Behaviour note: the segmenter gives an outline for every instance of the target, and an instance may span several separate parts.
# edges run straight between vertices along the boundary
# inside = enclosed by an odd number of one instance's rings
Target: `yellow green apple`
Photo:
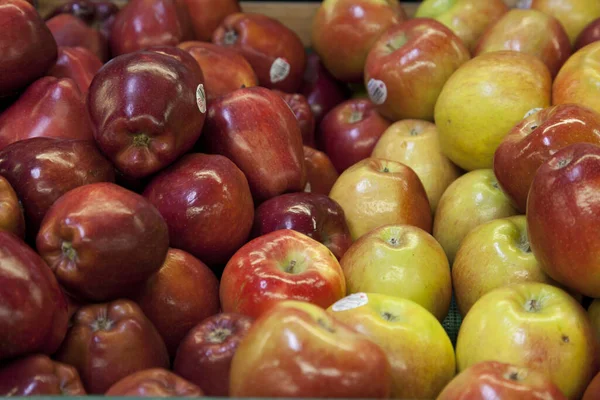
[[[600,1],[596,0],[526,0],[521,2],[521,6],[525,7],[529,6],[533,9],[541,11],[553,16],[559,20],[564,27],[572,44],[574,44],[578,36],[585,27],[595,19],[600,17]]]

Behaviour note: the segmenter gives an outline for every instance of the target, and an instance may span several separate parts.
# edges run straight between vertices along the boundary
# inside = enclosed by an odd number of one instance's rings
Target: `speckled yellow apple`
[[[381,347],[386,354],[392,368],[392,383],[391,398],[406,399],[434,399],[454,376],[456,368],[454,350],[451,342],[442,325],[425,309],[412,301],[380,294],[364,293],[357,293],[339,301],[327,310],[334,318],[348,325],[366,336]]]
[[[558,19],[565,29],[572,44],[574,44],[578,36],[585,27],[591,22],[600,16],[600,1],[596,0],[521,0],[520,2],[522,7],[529,7],[546,13]]]
[[[432,219],[430,207],[424,187],[416,173],[409,167],[401,163],[377,158],[368,158],[355,164],[343,172],[335,183],[330,193],[330,197],[341,205],[344,211],[350,232],[354,240],[379,227],[390,224],[404,224],[416,226],[428,232],[431,231]]]
[[[441,321],[448,313],[452,292],[451,276],[449,264],[442,248],[431,235],[419,228],[407,225],[387,225],[374,230],[363,236],[350,247],[340,261],[346,279],[347,293],[367,292],[384,294],[411,300],[422,306]]]
[[[454,261],[455,256],[462,240],[472,229],[481,224],[496,219],[519,214],[500,187],[492,170],[485,169],[470,172],[460,177],[451,184],[444,193],[441,198],[434,218],[433,235],[443,248],[451,265]]]
[[[597,352],[597,343],[594,331],[586,313],[582,306],[563,290],[550,285],[539,283],[520,283],[496,289],[488,293],[478,300],[463,320],[457,339],[456,355],[459,372],[481,361],[491,360],[519,365],[545,373],[561,391],[570,399],[579,399],[596,372],[598,367]]]
[[[392,124],[383,134],[378,141],[372,153],[372,157],[386,159],[402,163],[412,168],[419,177],[425,189],[433,212],[436,208],[442,194],[451,183],[460,176],[460,171],[441,151],[436,125],[428,121],[407,119]]]
[[[533,55],[511,51],[498,51],[480,55],[465,63],[451,76],[442,90],[435,107],[435,121],[438,128],[442,151],[457,165],[466,170],[492,168],[494,152],[504,137],[512,129],[514,125],[523,119],[527,112],[535,108],[544,108],[550,105],[552,79],[549,71],[545,64]]]
[[[473,229],[463,240],[458,250],[452,269],[452,279],[456,301],[461,315],[466,315],[476,301],[491,290],[514,283],[531,282],[538,282],[552,284],[556,284],[549,276],[544,273],[531,251],[527,234],[527,223],[524,215],[498,219],[485,223]]]

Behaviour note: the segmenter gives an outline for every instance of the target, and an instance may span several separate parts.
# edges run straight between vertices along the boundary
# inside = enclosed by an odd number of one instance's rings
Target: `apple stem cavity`
[[[538,300],[534,299],[530,299],[532,300],[527,301],[526,306],[526,310],[529,312],[536,312],[541,310],[541,304],[539,304]]]
[[[386,44],[387,47],[390,52],[393,52],[399,49],[407,43],[408,39],[405,34],[402,34],[388,41]]]
[[[297,262],[295,260],[291,260],[289,264],[286,266],[285,271],[285,272],[293,274],[294,273],[294,269],[296,265]]]
[[[222,343],[233,333],[230,329],[222,328],[217,328],[208,335],[208,341],[211,343],[221,344]]]
[[[414,128],[412,129],[411,129],[409,134],[411,135],[409,136],[417,136],[421,133],[420,132],[418,129]]]
[[[517,370],[512,370],[508,372],[503,376],[506,378],[506,379],[517,382],[523,380],[525,377]]]
[[[70,242],[64,242],[62,243],[61,248],[63,255],[71,261],[75,261],[77,254],[76,250],[75,250]]]
[[[232,29],[225,31],[224,42],[227,45],[234,45],[237,41],[239,36],[238,35],[236,31]]]
[[[385,321],[392,322],[396,320],[397,320],[397,316],[394,315],[388,312],[383,312],[381,315],[381,316]]]

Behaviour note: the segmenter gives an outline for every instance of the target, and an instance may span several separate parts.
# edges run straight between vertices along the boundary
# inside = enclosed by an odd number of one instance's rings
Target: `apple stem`
[[[291,260],[289,264],[285,269],[285,272],[289,273],[293,273],[296,265],[296,261],[295,260]]]
[[[541,306],[536,299],[532,299],[527,302],[526,310],[530,312],[535,312],[540,310],[541,308]]]

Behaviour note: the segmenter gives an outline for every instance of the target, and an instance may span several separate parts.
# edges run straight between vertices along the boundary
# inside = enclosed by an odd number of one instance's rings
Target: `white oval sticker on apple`
[[[383,81],[374,79],[370,79],[367,85],[367,91],[371,101],[375,104],[378,105],[382,104],[386,101],[387,97],[387,87]]]
[[[332,307],[332,311],[337,312],[345,311],[364,306],[364,305],[368,304],[368,297],[366,293],[355,293],[344,298],[336,302]]]
[[[291,67],[289,63],[283,58],[277,58],[273,63],[270,69],[270,79],[272,84],[282,81],[287,78],[290,72]]]
[[[206,113],[207,106],[206,105],[206,96],[203,84],[199,84],[197,87],[196,92],[196,99],[197,105],[201,113]]]

